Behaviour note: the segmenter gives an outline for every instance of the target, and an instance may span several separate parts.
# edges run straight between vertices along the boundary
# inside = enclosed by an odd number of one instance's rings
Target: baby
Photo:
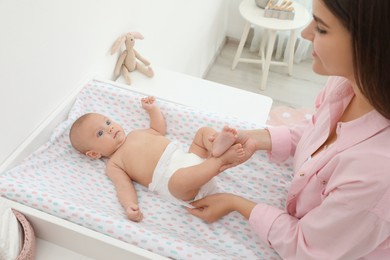
[[[115,187],[119,201],[126,210],[127,215],[130,220],[137,222],[142,221],[143,215],[138,205],[137,195],[132,180],[163,196],[169,200],[187,206],[191,206],[184,201],[191,201],[215,192],[216,184],[213,177],[219,174],[222,170],[244,162],[245,152],[241,144],[237,142],[237,133],[234,129],[226,127],[219,133],[209,127],[203,127],[198,130],[188,152],[182,152],[177,141],[171,142],[166,136],[166,122],[159,108],[156,104],[154,97],[141,98],[142,107],[149,115],[151,128],[134,130],[126,134],[121,126],[107,117],[97,113],[91,113],[83,115],[74,122],[70,131],[70,140],[73,147],[90,158],[96,158],[107,157],[106,172]]]

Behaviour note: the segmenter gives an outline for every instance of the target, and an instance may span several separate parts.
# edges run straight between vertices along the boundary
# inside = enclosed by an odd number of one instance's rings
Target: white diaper
[[[154,171],[152,181],[148,186],[149,190],[154,191],[173,203],[181,205],[188,207],[193,208],[189,203],[178,199],[171,194],[168,188],[168,183],[171,177],[178,169],[195,165],[200,163],[204,161],[204,159],[192,153],[182,151],[178,142],[171,142],[166,148],[159,161]],[[216,182],[213,177],[209,182],[202,186],[194,200],[196,200],[206,196],[210,194],[216,193],[217,186]]]

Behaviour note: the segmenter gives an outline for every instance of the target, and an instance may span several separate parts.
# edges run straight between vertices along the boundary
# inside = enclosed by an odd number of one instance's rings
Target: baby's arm
[[[162,135],[166,135],[166,124],[165,119],[155,101],[155,97],[150,96],[149,97],[143,98],[141,100],[142,107],[148,112],[150,119],[150,128],[158,132]]]
[[[128,175],[128,174],[118,167],[114,165],[109,163],[107,166],[107,174],[113,183],[115,187],[118,199],[121,204],[125,209],[127,215],[130,220],[137,222],[141,221],[143,219],[143,215],[138,205],[138,200],[135,188],[132,181]]]

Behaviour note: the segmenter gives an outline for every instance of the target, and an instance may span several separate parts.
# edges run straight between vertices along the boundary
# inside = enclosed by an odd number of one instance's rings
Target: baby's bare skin
[[[235,143],[237,139],[237,133],[236,129],[225,126],[219,134],[218,134],[213,143],[212,156],[217,157],[221,156],[221,155]]]
[[[170,141],[166,136],[166,126],[165,119],[155,101],[154,96],[141,99],[142,108],[148,113],[150,120],[150,128],[135,130],[127,134],[120,125],[103,115],[92,113],[80,120],[75,130],[71,130],[71,142],[75,148],[92,158],[98,158],[105,157],[109,158],[106,167],[106,173],[113,183],[115,187],[119,201],[125,209],[129,219],[137,222],[142,220],[143,215],[138,205],[138,199],[132,180],[146,187],[152,182],[154,170]],[[197,132],[188,152],[194,153],[205,160],[199,164],[178,169],[172,176],[168,184],[169,191],[177,198],[183,200],[189,200],[195,197],[201,187],[221,172],[221,169],[226,169],[244,161],[245,155],[245,150],[241,144],[231,145],[227,148],[223,136],[213,144],[208,138],[217,132],[209,127],[202,127]],[[224,151],[217,157],[211,155],[212,145],[223,146]],[[233,132],[229,129],[225,132]]]
[[[164,136],[163,136],[152,129],[146,129],[144,130],[136,130],[129,133],[124,144],[120,147],[110,159],[108,163],[120,168],[128,174],[131,179],[146,187],[152,182],[153,172],[162,154],[167,146],[170,142],[170,140]]]
[[[159,134],[152,129],[147,129],[143,130],[136,130],[129,133],[124,143],[113,155],[108,161],[107,166],[120,168],[128,174],[131,179],[146,187],[152,182],[153,174],[155,168],[159,160],[165,149],[170,142],[168,138]],[[229,149],[217,159],[219,167],[240,162],[241,158],[243,158],[245,154],[241,144],[239,144]]]

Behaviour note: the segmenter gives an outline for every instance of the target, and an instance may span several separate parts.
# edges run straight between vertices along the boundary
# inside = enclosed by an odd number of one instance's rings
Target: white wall
[[[228,15],[227,34],[228,37],[236,40],[240,40],[245,24],[245,20],[244,19],[239,12],[239,6],[242,0],[230,0]]]
[[[136,42],[136,49],[154,65],[197,76],[202,76],[227,34],[227,16],[230,2],[222,0],[71,0],[64,1],[56,0],[0,0],[0,117],[2,121],[0,135],[0,164],[6,159],[73,90],[92,76],[111,79],[113,69],[117,56],[109,56],[109,49],[116,38],[125,31],[140,31],[146,39]]]

